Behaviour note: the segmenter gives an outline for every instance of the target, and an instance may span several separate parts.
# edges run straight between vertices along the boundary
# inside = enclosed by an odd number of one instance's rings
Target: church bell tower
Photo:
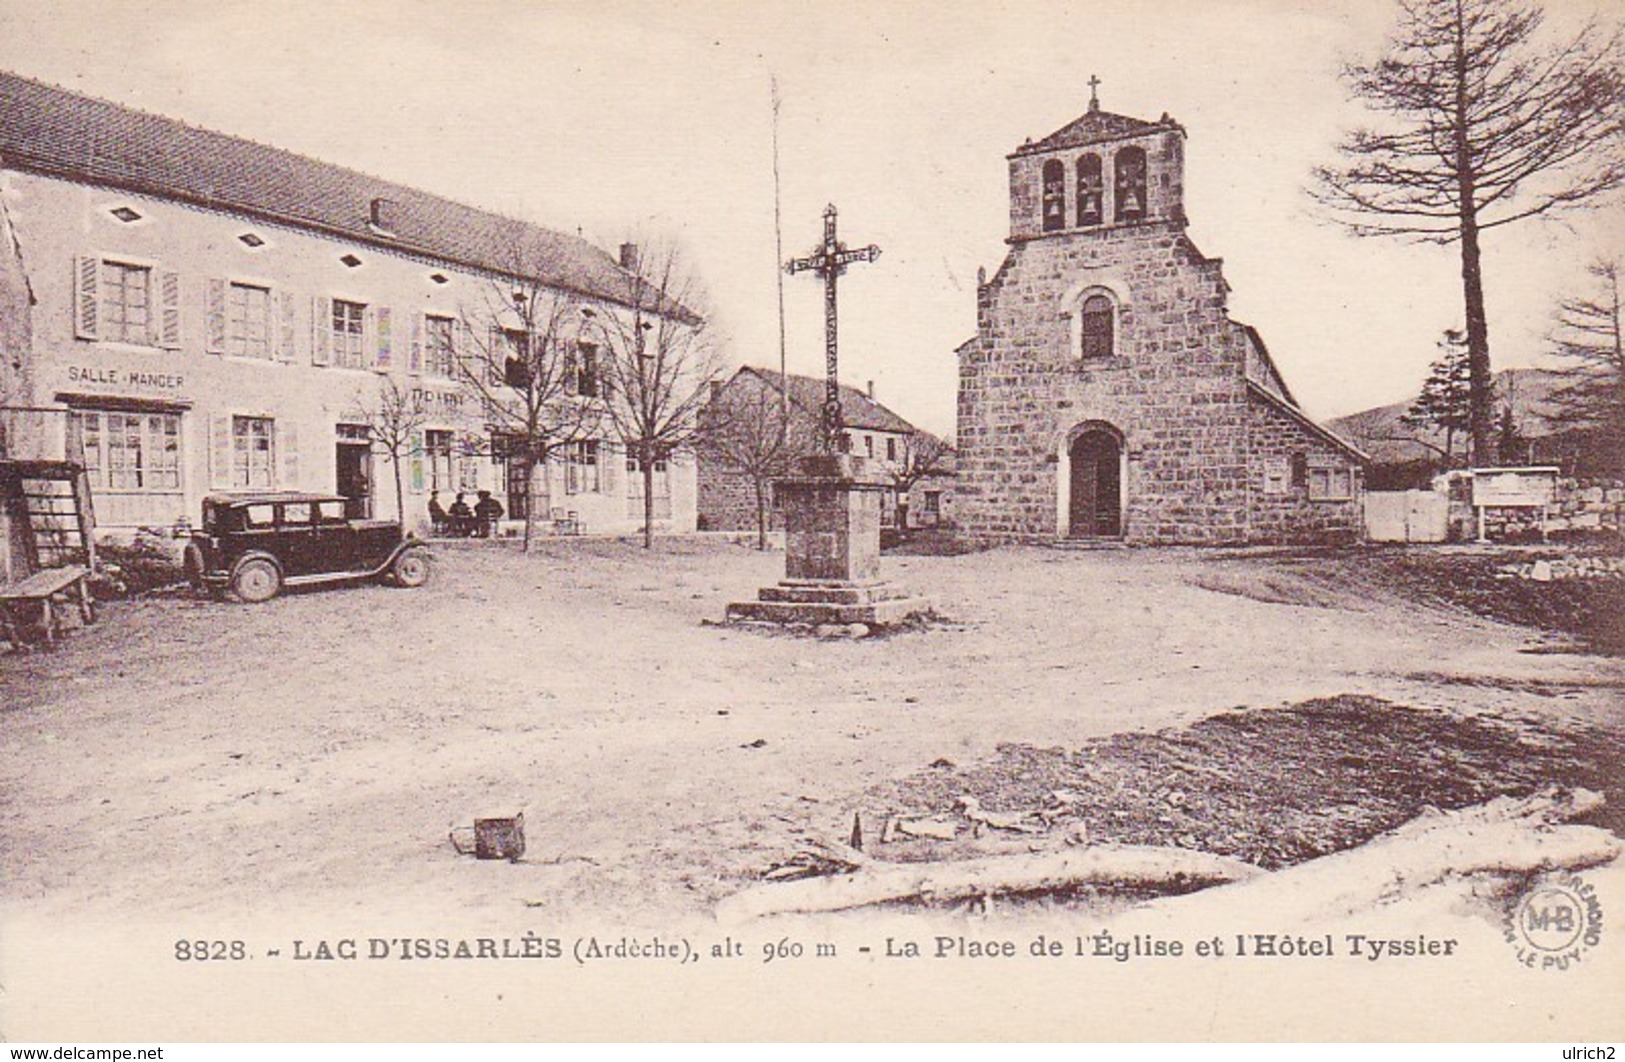
[[[1184,226],[1183,189],[1183,128],[1165,113],[1154,123],[1101,110],[1098,97],[1099,78],[1090,77],[1091,97],[1085,114],[1037,142],[1030,140],[1009,156],[1011,242],[1145,225]]]

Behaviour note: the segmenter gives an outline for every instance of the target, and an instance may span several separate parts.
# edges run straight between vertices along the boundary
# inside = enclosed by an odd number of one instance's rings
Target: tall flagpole
[[[789,392],[787,368],[784,286],[784,274],[779,265],[784,259],[782,245],[779,151],[779,121],[780,99],[776,75],[770,75],[773,119],[772,129],[775,235],[775,273],[777,285],[777,298],[781,384],[781,449],[787,449],[789,441]]]

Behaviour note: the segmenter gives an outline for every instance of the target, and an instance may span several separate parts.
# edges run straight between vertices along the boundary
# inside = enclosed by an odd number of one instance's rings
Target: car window
[[[285,503],[283,511],[283,522],[285,526],[309,525],[311,521],[311,503]]]
[[[244,508],[247,528],[267,528],[273,526],[274,520],[274,506],[269,503],[250,504]]]
[[[318,503],[318,521],[323,524],[333,524],[344,523],[346,519],[345,512],[345,504],[341,499],[332,501],[325,501]]]

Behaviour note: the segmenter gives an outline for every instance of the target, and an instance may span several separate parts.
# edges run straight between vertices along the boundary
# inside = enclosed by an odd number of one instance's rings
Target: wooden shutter
[[[625,460],[624,455],[606,441],[599,449],[600,480],[602,493],[613,496],[616,490],[617,478],[616,474],[621,464]]]
[[[165,349],[176,350],[182,346],[181,335],[180,284],[178,272],[166,270],[159,273],[159,284],[161,304],[158,345]]]
[[[377,309],[371,305],[367,305],[362,308],[362,367],[374,365],[377,357]]]
[[[232,485],[232,417],[227,414],[215,414],[210,420],[210,484],[213,489],[230,489]]]
[[[422,314],[413,314],[411,344],[408,356],[408,373],[415,375],[421,374],[423,365],[424,319]]]
[[[93,256],[80,256],[75,259],[75,337],[81,339],[94,340],[99,337],[98,323],[99,319],[98,286],[100,259]]]
[[[273,426],[273,442],[276,465],[276,487],[286,490],[297,488],[299,481],[299,453],[296,427],[292,422],[276,421]]]
[[[410,448],[408,485],[411,493],[418,494],[423,493],[425,484],[425,476],[423,442],[423,432],[414,430],[410,435]]]
[[[276,319],[272,326],[276,328],[276,358],[283,363],[293,363],[296,358],[296,300],[292,293],[284,291],[278,291],[274,294]]]
[[[311,364],[323,366],[328,365],[331,359],[332,320],[332,299],[322,296],[314,296],[312,303],[312,341]]]
[[[486,369],[486,385],[496,387],[503,385],[508,379],[506,367],[508,359],[517,353],[510,350],[501,328],[493,324],[489,330],[489,342]],[[479,376],[470,373],[471,378],[477,381]]]
[[[207,283],[206,312],[206,352],[210,354],[223,354],[226,348],[227,334],[226,281],[218,278],[210,278]]]
[[[392,314],[389,307],[381,306],[376,309],[376,336],[373,354],[372,365],[375,372],[388,373],[392,365]]]

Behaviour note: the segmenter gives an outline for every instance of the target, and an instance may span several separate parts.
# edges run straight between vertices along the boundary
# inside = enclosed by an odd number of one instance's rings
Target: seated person
[[[428,513],[431,523],[431,532],[437,535],[446,533],[448,529],[448,515],[438,498],[438,491],[431,491],[428,503]]]
[[[476,523],[475,534],[479,537],[491,537],[494,532],[497,522],[504,514],[503,506],[494,498],[489,490],[480,490],[473,512]]]
[[[472,511],[466,502],[464,493],[460,492],[455,495],[454,501],[448,512],[450,533],[454,536],[465,537],[473,533],[474,527],[474,517]]]

